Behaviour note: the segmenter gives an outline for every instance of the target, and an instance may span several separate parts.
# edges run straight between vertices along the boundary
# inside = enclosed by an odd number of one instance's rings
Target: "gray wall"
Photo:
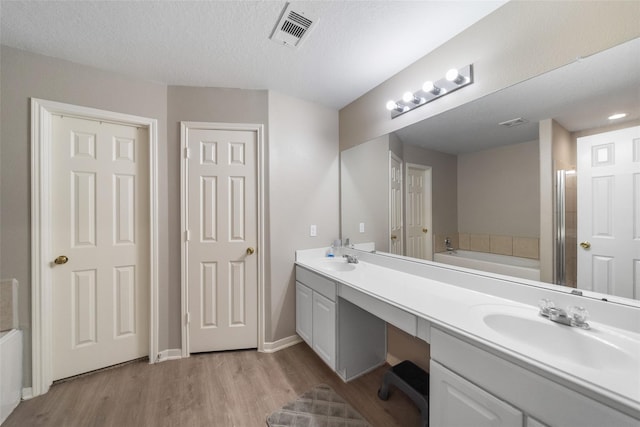
[[[295,250],[329,246],[339,235],[339,162],[338,139],[338,111],[270,91],[269,96],[269,182],[268,189],[270,225],[269,261],[270,270],[267,274],[270,279],[268,294],[270,298],[268,310],[271,314],[267,327],[267,341],[274,342],[295,334],[295,279],[294,260]],[[309,237],[309,228],[311,224],[317,225],[317,237]]]
[[[16,278],[19,282],[19,316],[20,326],[25,332],[24,371],[24,384],[31,384],[31,346],[30,327],[31,317],[30,238],[30,97],[38,98],[158,119],[159,217],[159,237],[160,259],[168,258],[168,217],[166,119],[167,92],[165,85],[133,79],[116,74],[2,46],[0,60],[2,67],[0,78],[1,104],[1,115],[0,148],[1,160],[0,217],[2,221],[0,228],[0,278]],[[159,283],[160,318],[164,320],[167,316],[168,293],[170,284],[168,279],[169,265],[160,262]],[[160,338],[161,350],[167,342],[166,328],[162,328]]]
[[[460,232],[528,237],[540,237],[540,177],[538,157],[539,145],[537,140],[471,153],[458,155],[458,224]]]

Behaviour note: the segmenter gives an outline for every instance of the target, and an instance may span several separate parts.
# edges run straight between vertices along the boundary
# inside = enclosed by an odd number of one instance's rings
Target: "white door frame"
[[[264,328],[265,324],[264,317],[265,313],[264,304],[264,247],[264,176],[263,125],[259,124],[202,122],[182,121],[181,126],[181,227],[182,232],[181,257],[181,321],[182,343],[182,357],[190,357],[188,306],[187,261],[187,218],[189,201],[187,192],[188,184],[188,132],[193,129],[212,130],[231,130],[254,131],[257,135],[256,159],[257,169],[256,173],[257,185],[257,233],[258,239],[257,246],[258,270],[257,274],[258,282],[258,352],[264,352],[265,340]]]
[[[52,383],[53,374],[52,361],[53,356],[52,339],[53,308],[52,303],[52,272],[49,264],[53,257],[51,249],[52,240],[51,217],[52,204],[51,173],[52,121],[53,115],[62,115],[85,119],[106,121],[118,124],[141,126],[148,129],[150,196],[150,281],[149,296],[150,300],[149,363],[155,363],[158,353],[158,214],[157,189],[157,144],[158,120],[51,101],[31,98],[31,276],[32,346],[32,384],[31,395],[36,396],[46,393]]]

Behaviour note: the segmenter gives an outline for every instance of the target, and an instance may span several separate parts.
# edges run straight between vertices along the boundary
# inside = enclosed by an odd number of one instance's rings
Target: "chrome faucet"
[[[548,318],[552,321],[558,323],[574,327],[578,327],[584,329],[591,329],[587,322],[588,316],[588,312],[584,307],[576,306],[567,307],[567,310],[555,307],[554,302],[548,299],[542,299],[539,303],[540,315]]]
[[[346,254],[342,256],[347,259],[347,263],[355,264],[359,263],[358,258],[356,255],[352,255]]]
[[[446,251],[451,252],[455,252],[455,250],[451,244],[451,239],[448,237],[446,237],[445,240],[445,247]]]

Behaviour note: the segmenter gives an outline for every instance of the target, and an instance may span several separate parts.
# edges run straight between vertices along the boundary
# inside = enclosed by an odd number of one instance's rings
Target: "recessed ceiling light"
[[[627,114],[625,113],[617,113],[608,117],[609,120],[614,120],[626,117]]]

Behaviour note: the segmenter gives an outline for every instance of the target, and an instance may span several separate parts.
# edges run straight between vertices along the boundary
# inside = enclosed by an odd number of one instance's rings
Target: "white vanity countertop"
[[[523,362],[533,367],[580,386],[623,405],[640,414],[640,334],[627,331],[590,321],[591,330],[578,329],[556,324],[539,316],[537,307],[415,275],[360,260],[354,271],[329,271],[322,267],[327,258],[302,256],[297,259],[297,264],[409,312],[430,322],[444,327]],[[622,358],[619,363],[615,360],[610,363],[606,360],[599,361],[599,354],[592,357],[584,357],[584,351],[576,353],[583,359],[582,363],[576,363],[573,355],[569,356],[556,346],[553,337],[549,336],[549,346],[532,345],[528,338],[523,340],[532,331],[522,330],[519,337],[518,325],[509,328],[516,333],[510,335],[497,332],[486,325],[482,316],[489,314],[507,315],[514,312],[520,314],[525,313],[533,322],[549,322],[552,328],[557,327],[560,334],[587,334],[589,340],[599,340],[599,336],[606,336],[608,341],[601,345],[604,350],[610,349],[614,345],[627,351],[610,353]],[[560,336],[555,338],[556,343],[562,344],[565,340]],[[610,354],[605,351],[602,358],[607,359]],[[548,324],[542,323],[541,327],[546,328]]]

